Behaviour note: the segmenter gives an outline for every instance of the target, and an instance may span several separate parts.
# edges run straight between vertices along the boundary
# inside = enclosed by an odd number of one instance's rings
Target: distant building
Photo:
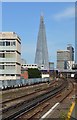
[[[77,70],[77,64],[76,63],[72,65],[72,69],[75,70]]]
[[[16,79],[20,79],[21,69],[21,40],[16,33],[12,32],[0,32],[0,80],[8,80],[12,79],[12,80]]]
[[[40,69],[41,69],[41,68],[45,70],[49,70],[49,66],[48,53],[47,45],[46,34],[44,21],[44,17],[42,15],[40,18],[40,23],[38,35],[37,41],[37,45],[35,59],[35,64],[37,64]],[[43,67],[42,68],[42,66],[43,66]]]
[[[26,69],[27,70],[29,68],[42,70],[44,69],[44,65],[41,65],[40,67],[36,64],[22,64],[22,67]]]
[[[75,63],[75,61],[67,61],[67,68],[68,70],[72,70],[73,66]]]
[[[77,3],[76,1],[75,8],[75,17],[76,15],[75,19],[76,17],[75,22],[75,62],[77,65]]]
[[[74,61],[74,49],[71,44],[68,44],[67,49],[68,50],[70,51],[70,61]]]
[[[67,61],[70,61],[70,51],[68,50],[58,50],[57,53],[57,69],[61,70],[66,69],[67,69]]]
[[[25,68],[21,67],[21,78],[26,79],[28,79],[28,72]]]
[[[26,60],[25,59],[21,59],[21,65],[26,64]]]
[[[22,67],[26,69],[30,68],[34,68],[32,69],[37,68],[38,68],[38,65],[36,64],[22,64]]]
[[[54,70],[54,62],[49,62],[49,70]]]

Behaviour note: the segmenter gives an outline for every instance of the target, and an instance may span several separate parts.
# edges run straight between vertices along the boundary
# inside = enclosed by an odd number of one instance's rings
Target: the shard
[[[42,15],[41,15],[40,19],[40,23],[38,35],[37,41],[37,45],[35,59],[35,64],[37,64],[41,69],[42,67],[42,65],[44,70],[49,70],[49,66],[48,53],[47,44],[46,35],[45,28],[44,19]]]

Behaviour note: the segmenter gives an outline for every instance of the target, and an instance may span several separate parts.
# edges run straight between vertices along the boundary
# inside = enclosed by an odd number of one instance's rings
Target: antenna
[[[41,21],[44,21],[44,15],[42,11],[41,13],[41,17],[40,15]]]
[[[41,13],[42,18],[44,15],[43,10]]]

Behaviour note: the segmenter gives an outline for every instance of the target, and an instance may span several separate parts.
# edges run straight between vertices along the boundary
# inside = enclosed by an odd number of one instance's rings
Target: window
[[[14,40],[12,43],[11,41],[11,46],[15,46],[16,44],[16,42]]]
[[[4,76],[4,74],[0,74],[0,76]]]
[[[0,53],[0,58],[4,58],[5,57],[5,53]]]
[[[4,65],[0,65],[0,69],[4,69]]]
[[[4,62],[0,62],[0,64],[4,64]]]
[[[18,76],[20,76],[20,74],[15,75]]]
[[[11,76],[16,76],[13,74],[11,74]]]
[[[6,76],[12,76],[10,74],[6,74]]]
[[[6,41],[6,46],[10,46],[10,42],[8,41]]]
[[[14,70],[15,69],[15,65],[6,65],[6,69],[9,70],[7,69],[11,70]]]
[[[5,42],[0,42],[0,46],[5,46]]]
[[[11,51],[7,50],[6,50],[6,52],[16,52],[12,50]]]

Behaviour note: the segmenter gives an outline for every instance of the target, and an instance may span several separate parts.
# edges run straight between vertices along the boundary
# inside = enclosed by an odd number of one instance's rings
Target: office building
[[[67,69],[67,61],[70,61],[70,51],[68,50],[58,50],[57,53],[57,69],[62,70]]]
[[[74,49],[71,44],[68,44],[67,49],[68,50],[70,51],[70,61],[74,61]]]
[[[77,65],[77,33],[76,35],[75,39],[76,37],[75,44],[75,62]]]
[[[54,70],[54,62],[49,62],[49,70]]]
[[[12,32],[0,32],[0,80],[11,80],[20,79],[21,69],[21,40],[16,33]]]
[[[72,70],[73,66],[75,63],[75,61],[67,61],[67,68],[68,70]]]
[[[37,64],[41,70],[42,66],[44,66],[44,70],[49,70],[49,66],[48,53],[47,44],[46,35],[45,28],[44,19],[42,15],[40,18],[40,23],[38,35],[37,41],[37,45],[35,59],[35,64]]]
[[[26,64],[26,60],[25,59],[21,59],[21,65]]]

